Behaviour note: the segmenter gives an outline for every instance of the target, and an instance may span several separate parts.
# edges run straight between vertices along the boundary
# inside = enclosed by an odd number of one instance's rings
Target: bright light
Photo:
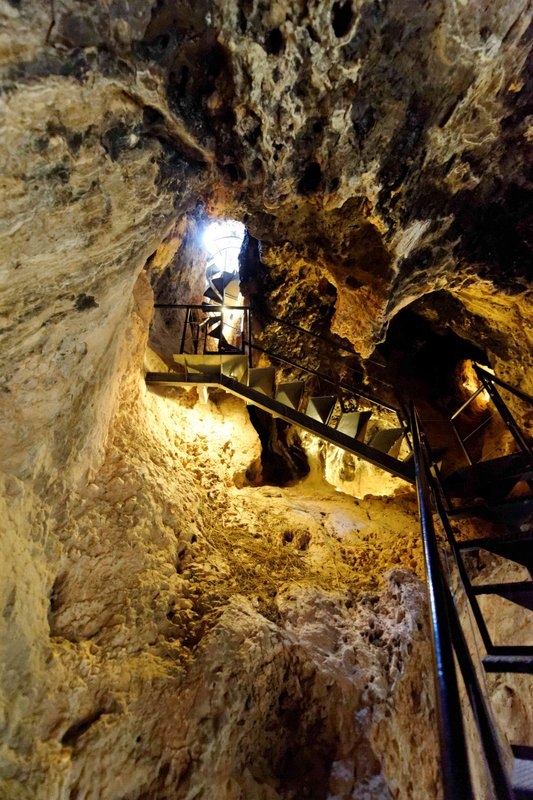
[[[467,359],[459,363],[459,370],[461,385],[464,390],[466,395],[472,395],[480,389],[482,385],[479,380],[475,372],[474,367],[475,362],[469,359]],[[487,391],[484,390],[479,392],[476,398],[472,400],[472,408],[477,412],[484,411],[490,401],[490,397]],[[493,370],[483,365],[484,369],[493,373]]]
[[[234,220],[219,220],[211,223],[205,228],[202,238],[203,242],[211,261],[222,270],[229,272],[238,272],[238,257],[244,236],[245,228],[241,222]]]

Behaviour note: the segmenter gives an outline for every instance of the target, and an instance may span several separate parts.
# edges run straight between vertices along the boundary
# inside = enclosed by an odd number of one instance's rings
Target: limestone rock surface
[[[3,693],[1,793],[9,798],[185,798],[193,794],[231,798],[357,797],[438,796],[430,672],[419,667],[429,662],[425,600],[419,577],[421,558],[414,501],[410,494],[396,507],[385,498],[359,502],[335,492],[314,472],[302,488],[243,487],[241,474],[259,452],[258,438],[240,402],[219,392],[200,404],[195,389],[152,392],[144,387],[141,365],[147,334],[145,278],[137,290],[137,308],[126,334],[117,407],[111,423],[104,461],[78,489],[58,481],[45,499],[31,494],[19,479],[10,478],[6,486],[9,560],[3,563]],[[415,754],[423,768],[414,787],[408,766]],[[402,717],[412,719],[406,732]]]

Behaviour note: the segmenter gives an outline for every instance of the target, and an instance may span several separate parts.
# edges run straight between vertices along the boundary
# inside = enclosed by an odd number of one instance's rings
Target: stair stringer
[[[276,400],[256,391],[232,378],[222,375],[219,383],[229,391],[268,412],[272,413],[288,422],[306,430],[329,442],[378,467],[384,469],[390,473],[409,482],[414,484],[414,465],[410,462],[403,462],[364,443],[342,433],[331,427],[309,417],[303,413],[291,408]]]
[[[323,424],[288,406],[254,389],[227,375],[221,374],[216,381],[202,381],[203,386],[221,386],[231,393],[264,410],[319,437],[324,440],[410,483],[415,482],[414,466],[411,460],[404,462],[374,448],[369,445],[343,433],[328,425]],[[146,382],[189,386],[193,384],[191,380],[185,381],[179,373],[157,373],[147,372],[146,377]]]

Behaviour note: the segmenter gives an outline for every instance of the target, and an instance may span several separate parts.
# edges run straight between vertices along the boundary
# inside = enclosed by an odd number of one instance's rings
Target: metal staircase
[[[531,677],[533,702],[533,642],[498,641],[486,620],[489,603],[505,601],[533,615],[533,450],[509,409],[511,397],[533,405],[533,398],[476,366],[479,387],[449,420],[450,433],[459,444],[465,463],[444,478],[438,458],[443,452],[431,447],[413,403],[408,416],[401,407],[373,396],[356,376],[347,379],[344,361],[336,377],[336,358],[333,353],[328,376],[309,365],[298,364],[281,347],[274,350],[252,340],[250,308],[205,303],[198,306],[159,305],[181,315],[183,328],[172,371],[146,373],[148,384],[220,386],[251,403],[407,481],[416,482],[427,574],[444,800],[533,800],[533,730],[529,742],[511,742],[495,721],[485,684],[485,673],[519,673]],[[474,435],[484,431],[498,414],[516,444],[515,452],[482,460],[474,444]],[[463,722],[465,700],[458,687],[462,683],[471,706],[485,760],[486,786],[472,780],[472,743],[468,743]],[[489,557],[523,570],[516,580],[503,581],[479,574]],[[463,424],[462,416],[483,392],[492,406],[481,414],[481,424]],[[485,520],[487,534],[475,539],[467,538],[465,519]],[[284,336],[317,336],[281,320],[276,320]],[[221,276],[212,288],[214,300],[231,282]],[[469,627],[464,600],[475,624],[473,636]]]
[[[314,369],[297,364],[283,350],[282,344],[275,352],[252,341],[249,307],[206,304],[192,306],[158,305],[184,313],[179,352],[174,354],[174,370],[166,372],[148,372],[145,379],[148,384],[220,386],[252,404],[333,444],[409,482],[414,481],[414,470],[405,419],[400,408],[379,399],[355,382],[329,377]],[[297,331],[314,339],[318,338],[309,332],[279,320],[289,338]],[[287,381],[283,376],[283,368],[299,377]],[[268,359],[270,363],[264,366],[252,366]]]
[[[485,460],[475,460],[469,432],[461,434],[457,425],[458,411],[451,419],[468,464],[443,479],[413,405],[410,423],[413,435],[421,520],[424,535],[433,539],[432,566],[426,568],[430,579],[430,598],[443,594],[442,608],[433,610],[432,621],[444,630],[445,647],[454,652],[471,702],[488,768],[492,776],[493,796],[501,800],[533,800],[533,730],[528,743],[511,742],[494,722],[483,689],[483,673],[518,673],[533,677],[533,532],[532,449],[509,409],[510,396],[533,405],[533,398],[477,366],[480,387],[461,408],[460,412],[482,392],[487,394],[486,420],[491,420],[494,412],[500,416],[516,444],[516,453]],[[530,637],[527,643],[520,639],[502,641],[498,630],[491,630],[487,620],[497,611],[508,620],[512,618],[512,605],[502,606],[502,600],[524,610]],[[459,788],[450,772],[445,798],[477,797],[471,786]],[[474,639],[466,645],[465,618],[457,610],[464,596],[474,622]],[[485,521],[486,535],[473,539],[467,537],[465,520],[470,518]],[[456,723],[449,722],[453,731],[441,731],[442,749],[451,748],[457,758],[457,727]],[[448,687],[455,679],[455,665],[451,660],[444,681]],[[437,514],[444,537],[438,542],[433,525],[433,513]],[[471,656],[472,648],[483,651],[476,666]],[[463,768],[469,770],[469,761],[464,744]],[[527,677],[533,701],[533,678]],[[501,389],[508,395],[507,403],[502,396]]]

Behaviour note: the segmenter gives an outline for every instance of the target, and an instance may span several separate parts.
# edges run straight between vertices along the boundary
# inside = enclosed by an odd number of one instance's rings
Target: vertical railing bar
[[[467,460],[470,465],[474,464],[473,463],[472,459],[466,447],[452,418],[449,420],[453,431]]]
[[[496,388],[493,383],[487,378],[485,373],[476,369],[476,373],[488,393],[501,416],[520,448],[526,453],[531,454],[532,450],[525,439],[514,417]]]
[[[180,348],[180,354],[183,354],[185,350],[185,346],[187,327],[189,323],[190,312],[190,308],[187,308],[185,316],[185,319],[183,331]]]
[[[253,367],[253,354],[252,331],[252,316],[251,307],[248,307],[247,311],[248,323],[248,365],[250,369]]]

